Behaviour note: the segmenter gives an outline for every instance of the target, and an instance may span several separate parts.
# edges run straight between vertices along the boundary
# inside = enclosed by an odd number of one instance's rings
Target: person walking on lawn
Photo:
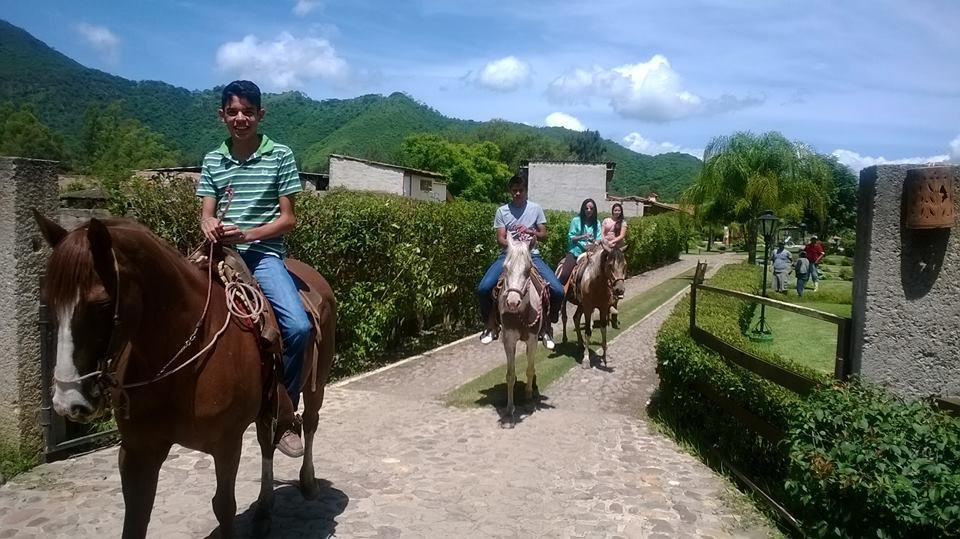
[[[777,249],[772,253],[771,258],[773,266],[773,279],[775,290],[780,293],[786,294],[786,278],[792,262],[792,257],[790,251],[785,248],[785,243],[781,240],[777,245]]]
[[[819,265],[825,254],[825,252],[821,243],[816,235],[810,237],[810,242],[804,247],[804,251],[809,262],[810,266],[810,277],[814,284],[814,292],[818,291],[819,279],[818,265]]]
[[[805,285],[810,276],[810,272],[812,267],[808,259],[805,251],[800,251],[798,259],[793,266],[793,270],[796,274],[796,289],[799,297],[803,296]]]

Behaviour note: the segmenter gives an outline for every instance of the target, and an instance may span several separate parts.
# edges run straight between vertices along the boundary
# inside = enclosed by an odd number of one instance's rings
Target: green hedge
[[[661,378],[660,391],[650,410],[652,415],[708,455],[718,454],[743,470],[794,513],[815,536],[925,537],[956,536],[960,533],[960,422],[922,403],[906,404],[862,383],[834,385],[827,375],[803,369],[772,354],[758,354],[823,383],[822,388],[803,398],[724,360],[717,354],[695,343],[688,334],[689,299],[684,299],[666,321],[657,337],[657,370]],[[739,300],[705,292],[698,295],[698,324],[731,344],[754,351],[741,333],[748,305]],[[743,426],[696,389],[704,384],[783,431],[786,437],[780,444],[771,443]],[[709,283],[719,287],[754,292],[759,281],[759,268],[745,265],[723,267]]]
[[[315,267],[331,282],[338,301],[338,360],[334,367],[334,376],[347,376],[376,366],[423,332],[438,329],[446,336],[480,328],[474,289],[498,251],[492,226],[496,204],[460,201],[448,204],[415,201],[408,198],[335,189],[321,196],[302,195],[297,200],[298,227],[286,238],[292,255]],[[114,198],[114,209],[138,219],[185,253],[198,245],[201,238],[196,222],[199,208],[191,182],[167,178],[131,179]],[[626,255],[630,272],[636,273],[677,259],[686,240],[687,215],[683,214],[631,219]],[[572,212],[547,211],[549,238],[541,243],[541,254],[551,267],[561,260],[566,250],[566,233]]]

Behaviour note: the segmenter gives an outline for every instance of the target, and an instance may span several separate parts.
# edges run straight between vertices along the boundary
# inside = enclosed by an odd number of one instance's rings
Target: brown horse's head
[[[138,285],[124,273],[122,262],[124,257],[115,246],[113,236],[105,223],[95,219],[69,233],[56,223],[34,211],[34,216],[45,238],[53,249],[47,268],[42,293],[45,301],[56,318],[58,326],[53,404],[56,412],[74,421],[85,422],[100,416],[107,407],[105,377],[111,359],[119,354],[126,341],[122,333],[139,319]]]
[[[604,257],[603,264],[605,273],[613,295],[617,297],[622,297],[625,291],[626,261],[623,251],[617,246],[610,243],[605,240],[602,243],[604,251]]]

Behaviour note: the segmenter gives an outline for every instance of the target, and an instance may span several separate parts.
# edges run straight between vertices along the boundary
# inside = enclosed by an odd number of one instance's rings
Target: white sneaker
[[[480,339],[480,343],[485,345],[491,343],[494,339],[492,330],[485,330],[481,334]]]
[[[555,350],[555,343],[549,330],[542,335],[542,339],[545,347],[549,350]]]

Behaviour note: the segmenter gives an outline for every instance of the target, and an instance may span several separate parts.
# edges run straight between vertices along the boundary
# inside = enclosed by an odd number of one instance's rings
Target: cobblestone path
[[[273,537],[432,537],[767,537],[777,533],[725,480],[647,426],[642,409],[655,383],[653,345],[656,331],[673,302],[622,334],[609,348],[611,372],[577,367],[545,391],[544,406],[522,420],[513,431],[500,429],[494,408],[452,409],[441,404],[444,393],[503,362],[502,346],[481,346],[469,339],[387,370],[330,387],[321,417],[315,462],[323,493],[317,501],[303,501],[295,485],[300,462],[277,455]],[[68,460],[41,466],[0,488],[0,537],[118,537],[123,509],[116,463],[116,447]],[[215,484],[211,457],[175,446],[163,468],[149,536],[166,538],[207,536],[217,527],[210,503]],[[248,535],[259,481],[259,451],[251,428],[246,438],[237,487],[239,535]],[[693,266],[695,259],[684,257],[683,261],[630,280],[627,293],[634,295]],[[734,258],[714,255],[708,258],[713,266]]]

